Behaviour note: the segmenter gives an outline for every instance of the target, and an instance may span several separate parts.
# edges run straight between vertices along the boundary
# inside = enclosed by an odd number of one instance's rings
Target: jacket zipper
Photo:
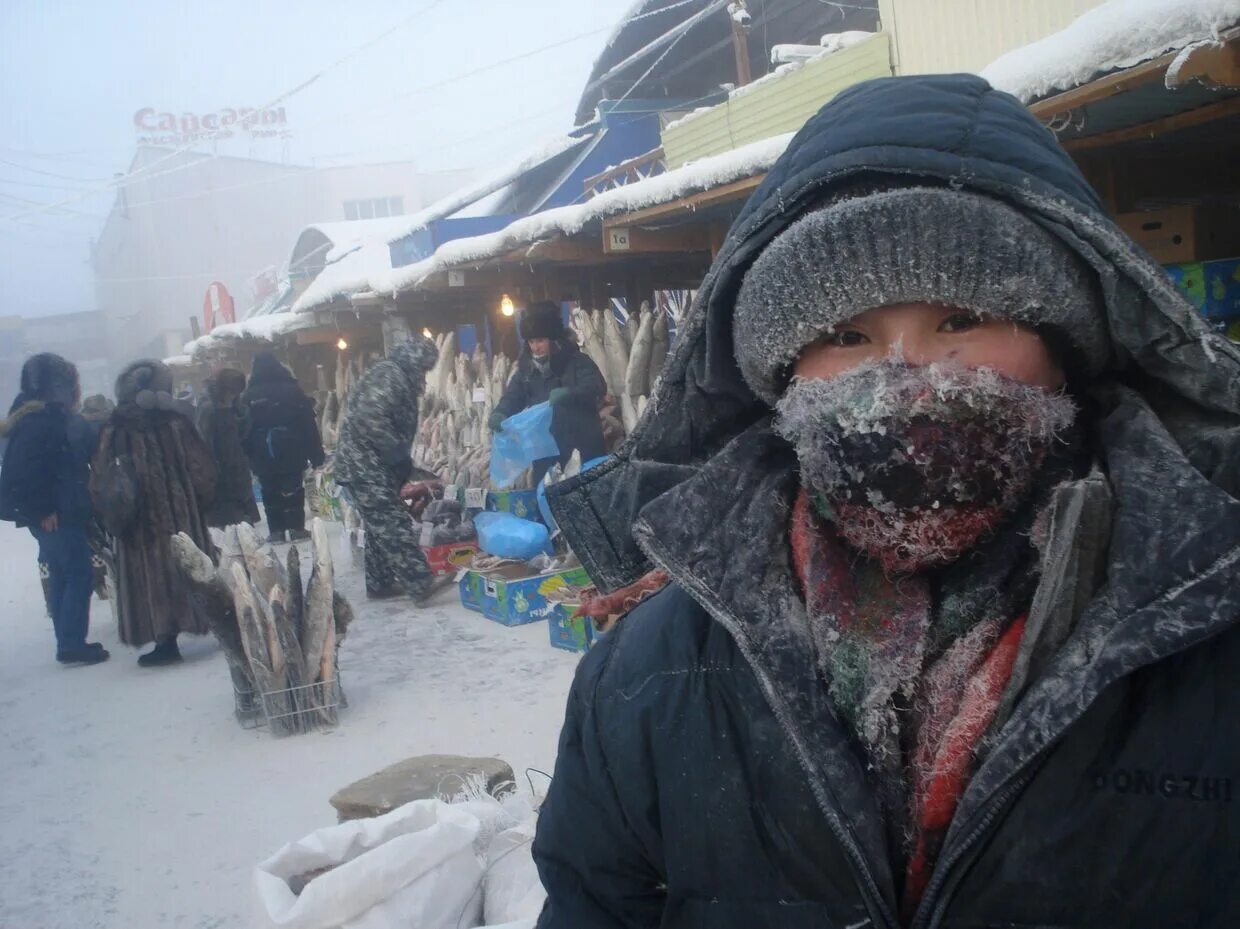
[[[881,917],[883,924],[874,929],[898,929],[899,925],[883,897],[862,852],[835,813],[820,795],[820,791],[815,789],[813,793],[835,837],[844,849],[855,869],[864,896],[869,896],[868,909]],[[699,592],[706,601],[714,603],[714,599],[696,583],[688,572],[678,572],[669,567],[665,560],[650,552],[646,552],[652,562],[666,572],[670,578],[685,587]],[[720,620],[725,620],[734,625],[740,625],[726,608],[718,604],[715,609],[705,607]],[[809,771],[798,750],[797,757],[811,784],[815,783],[813,771]],[[856,925],[857,929],[868,924],[868,920]],[[762,681],[762,675],[754,668],[754,672]]]
[[[949,879],[954,877],[953,888],[964,875],[952,875],[959,862],[991,827],[995,820],[1007,807],[1011,801],[1034,777],[1035,759],[1026,764],[1018,778],[994,796],[980,822],[958,843],[954,846],[950,855],[940,863],[913,920],[910,929],[928,928],[938,924],[949,901],[950,894],[940,892]]]

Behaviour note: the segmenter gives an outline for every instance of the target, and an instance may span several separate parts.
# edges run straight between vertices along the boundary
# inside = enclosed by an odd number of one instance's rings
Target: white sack
[[[472,847],[481,827],[478,817],[466,809],[433,799],[408,803],[383,816],[326,827],[282,848],[254,870],[260,908],[259,926],[286,929],[457,929],[477,926],[481,917],[481,882],[483,871]],[[291,890],[287,879],[329,866],[333,869],[313,879],[298,896]]]
[[[522,919],[534,919],[539,915],[546,897],[532,855],[532,845],[535,832],[535,824],[532,817],[528,820],[501,832],[493,840],[488,851],[486,873],[483,880],[484,919],[486,924],[503,924]]]

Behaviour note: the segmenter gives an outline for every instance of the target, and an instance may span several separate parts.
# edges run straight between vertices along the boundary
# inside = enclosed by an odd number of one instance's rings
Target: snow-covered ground
[[[0,926],[4,929],[242,929],[252,924],[251,867],[284,844],[336,819],[327,798],[344,785],[408,756],[431,753],[490,755],[508,760],[523,781],[526,767],[552,771],[564,704],[578,656],[550,648],[544,623],[506,629],[460,607],[454,588],[442,593],[428,610],[415,611],[406,600],[370,605],[362,599],[360,576],[337,558],[339,583],[359,613],[341,652],[341,676],[349,703],[335,731],[279,739],[239,728],[232,715],[231,686],[223,657],[212,639],[181,637],[185,664],[168,669],[138,669],[135,651],[120,645],[107,603],[92,604],[92,637],[108,646],[113,660],[92,668],[62,668],[55,663],[50,621],[44,617],[33,541],[26,532],[0,523],[0,861]]]

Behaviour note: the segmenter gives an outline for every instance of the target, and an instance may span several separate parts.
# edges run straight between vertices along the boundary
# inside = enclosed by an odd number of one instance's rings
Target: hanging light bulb
[[[503,294],[501,300],[500,308],[503,316],[508,317],[512,317],[516,311],[512,300],[507,294]]]
[[[428,328],[424,328],[422,331],[422,335],[428,339],[433,339],[433,335],[432,331]]]
[[[344,337],[340,337],[336,342],[336,346],[340,351],[344,351],[348,349],[348,343]]]

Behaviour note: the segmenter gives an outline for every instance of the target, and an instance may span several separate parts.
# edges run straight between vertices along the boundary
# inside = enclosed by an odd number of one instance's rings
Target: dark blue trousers
[[[29,529],[39,543],[39,559],[48,565],[50,586],[50,603],[58,653],[64,653],[83,646],[88,633],[90,601],[93,592],[94,576],[90,548],[85,531],[81,527],[62,526],[52,533],[36,526]]]

